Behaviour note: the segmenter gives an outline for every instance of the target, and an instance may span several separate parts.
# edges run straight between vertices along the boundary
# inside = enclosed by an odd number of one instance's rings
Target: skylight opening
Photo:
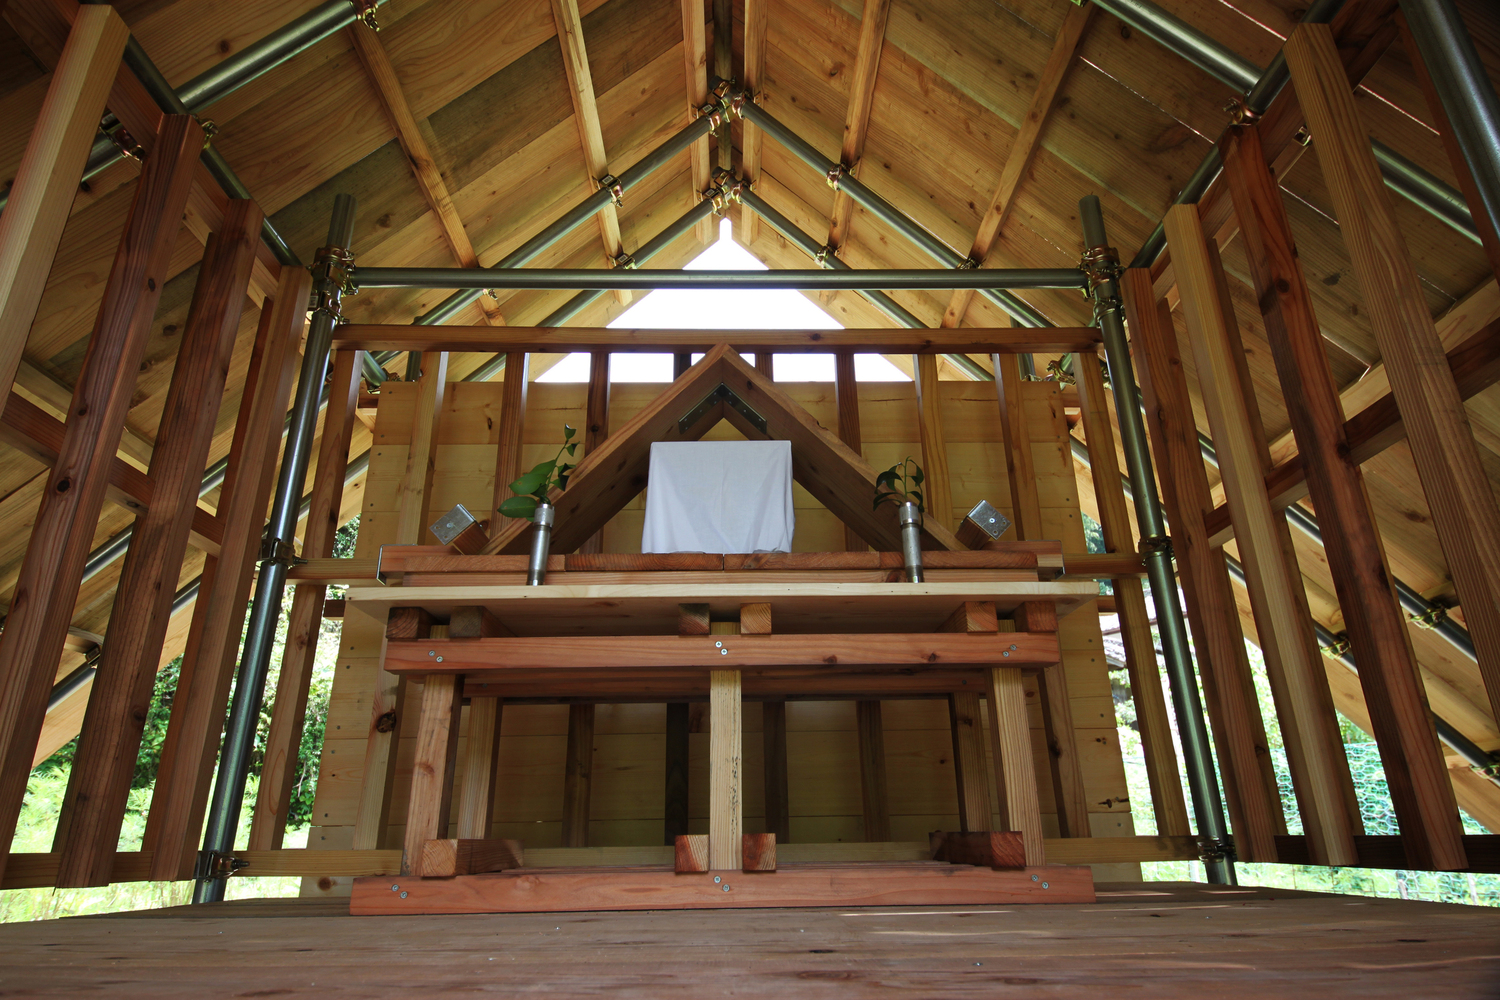
[[[797,290],[657,290],[644,295],[607,326],[614,329],[841,329],[842,325]],[[733,240],[729,219],[720,222],[718,239],[685,266],[683,270],[768,270],[766,266]],[[672,354],[612,353],[610,377],[612,382],[671,382],[674,375]],[[780,382],[835,381],[833,354],[774,354],[775,379]],[[855,372],[857,381],[910,381],[909,377],[880,354],[855,354]],[[535,380],[541,382],[587,383],[590,365],[588,353],[572,353]],[[743,355],[753,364],[754,353]],[[694,363],[703,355],[693,354]]]

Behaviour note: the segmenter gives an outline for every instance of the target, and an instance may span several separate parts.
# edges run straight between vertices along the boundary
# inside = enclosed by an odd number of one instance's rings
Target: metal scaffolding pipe
[[[1484,750],[1433,710],[1432,717],[1438,737],[1484,776],[1500,786],[1500,757]],[[1357,666],[1346,641],[1313,618],[1313,625],[1323,652],[1357,674]],[[1244,588],[1248,583],[1242,564],[1227,552],[1223,554],[1230,575]],[[1072,455],[1086,466],[1092,466],[1088,446],[1070,435]],[[1121,482],[1127,496],[1132,494],[1131,482],[1122,475]],[[1406,585],[1398,583],[1398,591]]]
[[[1399,0],[1409,28],[1477,190],[1492,233],[1500,233],[1500,101],[1453,0]]]
[[[739,107],[743,117],[767,133],[798,158],[827,176],[836,189],[844,191],[854,201],[899,232],[943,266],[954,269],[971,268],[973,264],[848,173],[842,165],[822,155],[810,144],[747,98]],[[1020,325],[1033,328],[1051,326],[1046,318],[1029,304],[1003,288],[979,288],[979,293],[1005,311]]]
[[[1290,79],[1282,52],[1264,71],[1147,0],[1096,0],[1096,5],[1245,96],[1245,104],[1252,112],[1264,112]],[[1475,242],[1479,242],[1478,231],[1461,194],[1381,142],[1371,140],[1386,185]],[[1174,201],[1174,205],[1198,202],[1221,170],[1218,147],[1214,145]],[[1151,267],[1166,245],[1163,226],[1159,223],[1129,266]],[[1329,23],[1346,0],[1319,0],[1310,6],[1301,23]]]
[[[317,306],[312,312],[294,404],[265,540],[261,565],[207,822],[202,860],[232,851],[256,727],[262,701],[288,569],[294,557],[298,500],[302,495],[314,440],[320,399],[326,375],[333,331],[339,315],[338,306],[354,224],[355,198],[345,194],[335,198],[326,247],[330,248],[318,261],[313,291]],[[223,877],[213,877],[213,865],[202,863],[194,887],[194,902],[219,901],[224,895]]]
[[[520,268],[496,274],[460,268],[376,267],[357,269],[352,284],[361,291],[374,288],[559,289],[651,291],[657,289],[726,290],[785,289],[808,290],[919,289],[1078,289],[1084,286],[1082,272],[1075,268],[1045,269],[927,269],[847,270],[781,269],[762,271],[713,270],[571,269]]]
[[[1124,323],[1117,260],[1103,259],[1102,253],[1108,245],[1099,199],[1089,195],[1078,204],[1088,252],[1099,253],[1090,277],[1096,316],[1101,330],[1119,422],[1120,438],[1131,483],[1139,484],[1132,492],[1163,650],[1200,840],[1203,844],[1205,868],[1212,883],[1232,884],[1235,877],[1226,819],[1186,629],[1184,615],[1171,558],[1171,547],[1159,500]]]

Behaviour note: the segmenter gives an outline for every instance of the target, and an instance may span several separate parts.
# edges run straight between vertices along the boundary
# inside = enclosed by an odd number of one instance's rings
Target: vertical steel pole
[[[1163,515],[1157,491],[1123,319],[1118,256],[1107,244],[1099,198],[1091,195],[1079,202],[1085,241],[1085,262],[1097,319],[1102,333],[1130,482],[1171,690],[1206,871],[1211,882],[1233,885],[1235,876],[1227,835],[1227,825],[1189,644]]]
[[[288,570],[295,556],[295,529],[315,433],[321,393],[326,376],[333,329],[339,318],[339,305],[350,265],[355,198],[340,194],[335,201],[327,245],[319,251],[314,268],[313,309],[269,524],[263,544],[260,569],[209,813],[203,851],[200,855],[193,900],[197,903],[222,900],[242,802]]]

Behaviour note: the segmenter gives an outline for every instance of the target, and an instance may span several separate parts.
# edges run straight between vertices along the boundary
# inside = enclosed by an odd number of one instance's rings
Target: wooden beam
[[[1122,284],[1133,349],[1145,362],[1138,367],[1166,513],[1172,528],[1172,542],[1185,598],[1239,857],[1244,860],[1275,861],[1275,836],[1285,830],[1275,775],[1270,766],[1270,755],[1222,549],[1210,545],[1202,522],[1212,505],[1175,331],[1164,303],[1159,304],[1147,269],[1128,269]]]
[[[1012,502],[1012,516],[1015,523],[1015,539],[1035,540],[1042,536],[1041,518],[1034,463],[1021,395],[1020,371],[1017,358],[1000,354],[992,354],[1008,480]]]
[[[503,703],[499,698],[475,696],[470,699],[464,775],[458,799],[457,833],[459,838],[483,841],[489,837],[493,823],[496,788],[496,777],[503,710]]]
[[[564,764],[564,779],[562,821],[562,846],[567,847],[588,847],[595,712],[595,706],[590,703],[569,705],[568,725]]]
[[[913,356],[914,380],[917,404],[918,430],[925,476],[922,487],[926,516],[937,519],[945,529],[953,522],[953,509],[951,479],[949,472],[946,439],[943,428],[936,356],[919,354]]]
[[[355,348],[371,351],[405,350],[500,353],[522,351],[553,353],[608,351],[615,353],[706,352],[723,343],[748,353],[770,348],[777,353],[821,353],[836,352],[897,354],[978,353],[1066,353],[1095,349],[1101,340],[1097,328],[1028,328],[1020,327],[910,330],[882,328],[826,330],[639,330],[591,327],[541,328],[351,324],[336,328],[333,343],[336,349]]]
[[[62,812],[66,821],[57,838],[62,853],[58,885],[77,886],[107,885],[139,753],[142,721],[147,715],[193,517],[237,333],[263,217],[252,201],[235,202],[224,230],[210,238],[195,289],[158,432],[152,464],[153,503],[137,520],[110,612],[111,637],[99,661]]]
[[[984,745],[984,722],[977,691],[949,694],[948,699],[960,827],[961,831],[987,831],[992,829],[990,791],[991,786]],[[965,602],[943,625],[939,631],[968,634],[994,633],[998,631],[998,620],[993,602]]]
[[[875,88],[891,4],[890,0],[864,0],[855,66],[850,79],[840,163],[857,178],[861,167]],[[837,253],[849,239],[854,204],[845,192],[835,188],[828,244]]]
[[[1368,141],[1368,131],[1346,85],[1342,66],[1327,26],[1302,25],[1292,34],[1285,51],[1299,99],[1318,144],[1318,157],[1395,396],[1403,416],[1413,456],[1448,567],[1460,597],[1493,711],[1500,716],[1500,512],[1416,274]]]
[[[588,177],[585,194],[590,197],[597,190],[600,180],[610,173],[582,27],[582,19],[577,0],[551,0],[551,10],[563,56],[563,62]],[[597,215],[605,255],[611,263],[623,253],[617,207],[609,201]],[[632,300],[629,292],[621,290],[615,293],[620,302],[627,304]]]
[[[1027,711],[1021,671],[1014,667],[995,667],[989,671],[988,687],[990,739],[996,766],[997,801],[1001,827],[1022,833],[1027,865],[1046,864],[1039,801],[1031,747],[1029,715]]]
[[[669,702],[666,706],[664,797],[664,843],[671,845],[688,831],[689,817],[690,713],[688,702]]]
[[[986,262],[1013,208],[1016,194],[1030,167],[1040,143],[1041,136],[1094,9],[1091,4],[1068,8],[1026,113],[1021,121],[1005,161],[994,193],[980,223],[969,257],[982,265]],[[953,292],[941,322],[944,327],[959,327],[974,295],[973,289],[958,289]]]
[[[856,702],[856,716],[864,840],[868,842],[884,842],[891,840],[886,760],[883,732],[883,715],[880,701],[862,700]]]
[[[45,716],[47,699],[55,676],[120,439],[177,234],[176,222],[185,205],[203,135],[196,122],[184,115],[164,120],[157,147],[143,170],[108,279],[75,394],[75,400],[57,458],[37,513],[0,644],[0,844],[9,844],[22,804],[33,753]]]
[[[699,117],[701,109],[709,100],[705,11],[702,0],[681,0],[685,86],[687,101],[686,120],[691,121]],[[702,193],[710,186],[709,140],[707,134],[690,145],[689,152],[693,191]],[[694,229],[700,243],[707,244],[714,240],[712,219],[704,218]]]
[[[299,757],[309,690],[324,616],[326,586],[298,586],[288,618],[287,640],[282,657],[249,839],[251,849],[276,849],[282,845],[293,791],[299,779]],[[341,509],[361,373],[358,351],[341,351],[334,355],[326,409],[301,554],[306,559],[331,557]]]
[[[1134,702],[1158,833],[1186,837],[1191,831],[1168,713],[1142,581],[1135,577],[1125,577],[1114,580],[1115,610],[1119,617],[1132,698]],[[1090,466],[1105,549],[1109,552],[1137,552],[1122,485],[1113,420],[1096,353],[1082,353],[1076,359],[1081,416],[1090,454]]]
[[[1440,870],[1464,866],[1464,856],[1457,807],[1439,747],[1419,669],[1360,469],[1349,453],[1339,398],[1280,192],[1266,166],[1258,132],[1253,127],[1230,130],[1222,145],[1226,179],[1239,217],[1242,240],[1291,421],[1317,509],[1330,513],[1321,522],[1323,544],[1383,761],[1412,867]],[[1302,809],[1312,857],[1322,858],[1322,845]],[[1249,566],[1244,538],[1239,547]],[[1324,678],[1320,662],[1311,666]],[[1178,257],[1179,276],[1186,269]]]
[[[418,187],[439,223],[453,256],[463,268],[479,268],[481,264],[418,121],[410,106],[391,59],[378,34],[357,23],[345,33],[375,90],[410,166]],[[491,325],[504,326],[505,320],[494,300],[482,294],[477,301]]]
[[[418,382],[413,406],[407,457],[404,472],[396,492],[398,512],[395,539],[396,544],[418,544],[426,539],[429,523],[427,515],[431,499],[438,439],[447,388],[448,352],[440,352],[432,362],[424,357],[424,370]]]
[[[96,133],[130,30],[111,6],[89,6],[79,12],[50,83],[36,125],[10,189],[5,212],[0,217],[0,396],[7,395],[19,364]]]
[[[307,321],[306,309],[312,278],[304,268],[285,268],[280,275],[277,293],[262,309],[255,345],[238,416],[219,508],[225,532],[220,554],[206,563],[185,649],[144,839],[147,848],[153,850],[152,874],[163,881],[192,877],[208,793],[259,546],[301,340]]]
[[[790,843],[790,811],[787,754],[786,700],[775,700],[762,703],[763,773],[765,799],[764,818],[768,832],[774,835],[779,844]]]
[[[1218,258],[1206,241],[1196,207],[1186,204],[1169,209],[1165,224],[1190,340],[1194,348],[1203,397],[1237,533],[1237,540],[1291,770],[1304,826],[1326,864],[1349,865],[1356,859],[1352,836],[1360,831],[1358,811],[1350,812],[1352,785],[1299,569],[1291,550],[1286,524],[1272,509],[1263,485],[1267,455],[1250,389],[1241,380],[1236,354],[1238,338],[1232,306],[1220,291]]]
[[[509,486],[521,473],[522,452],[528,381],[529,354],[511,352],[506,355],[501,403],[498,421],[498,437],[490,532],[492,543],[516,523],[498,513],[500,505],[512,495]],[[558,551],[568,551],[568,547],[553,542]]]
[[[509,839],[459,838],[453,839],[434,839],[423,845],[420,870],[423,878],[444,878],[508,870],[523,867],[524,855],[521,841]]]
[[[858,390],[855,368],[854,351],[840,351],[835,353],[835,403],[837,414],[837,430],[839,438],[853,453],[863,455]],[[844,525],[845,548],[852,552],[865,552],[868,548],[867,542],[852,527]]]
[[[454,675],[429,675],[423,685],[409,805],[406,819],[402,874],[423,875],[424,846],[430,841],[444,838],[448,831],[462,699],[462,682]]]
[[[709,837],[709,865],[711,870],[741,870],[743,865],[743,797],[741,672],[736,669],[711,670],[709,678]],[[715,634],[738,635],[738,623],[715,623]]]
[[[605,351],[597,351],[590,354],[590,373],[587,391],[583,440],[584,454],[589,454],[601,445],[609,434],[610,370],[610,353]],[[603,550],[603,529],[593,534],[580,545],[578,551],[583,554],[600,554]]]
[[[749,100],[759,103],[763,98],[765,59],[769,26],[769,12],[770,0],[746,0],[744,8],[743,65],[741,85]],[[761,146],[764,140],[759,128],[743,119],[741,139],[741,177],[752,188],[761,178]],[[745,228],[743,241],[747,246],[759,239],[761,220],[757,212],[741,213],[740,217]]]

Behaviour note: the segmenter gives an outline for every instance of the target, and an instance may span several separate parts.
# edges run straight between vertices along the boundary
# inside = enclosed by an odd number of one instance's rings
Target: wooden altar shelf
[[[1004,872],[932,861],[893,864],[876,862],[826,863],[782,866],[773,872],[731,872],[679,874],[665,866],[575,869],[541,868],[446,879],[371,876],[355,880],[349,908],[354,916],[465,913],[568,912],[579,911],[1053,903],[1094,903],[1094,881],[1088,867],[1046,865]]]

